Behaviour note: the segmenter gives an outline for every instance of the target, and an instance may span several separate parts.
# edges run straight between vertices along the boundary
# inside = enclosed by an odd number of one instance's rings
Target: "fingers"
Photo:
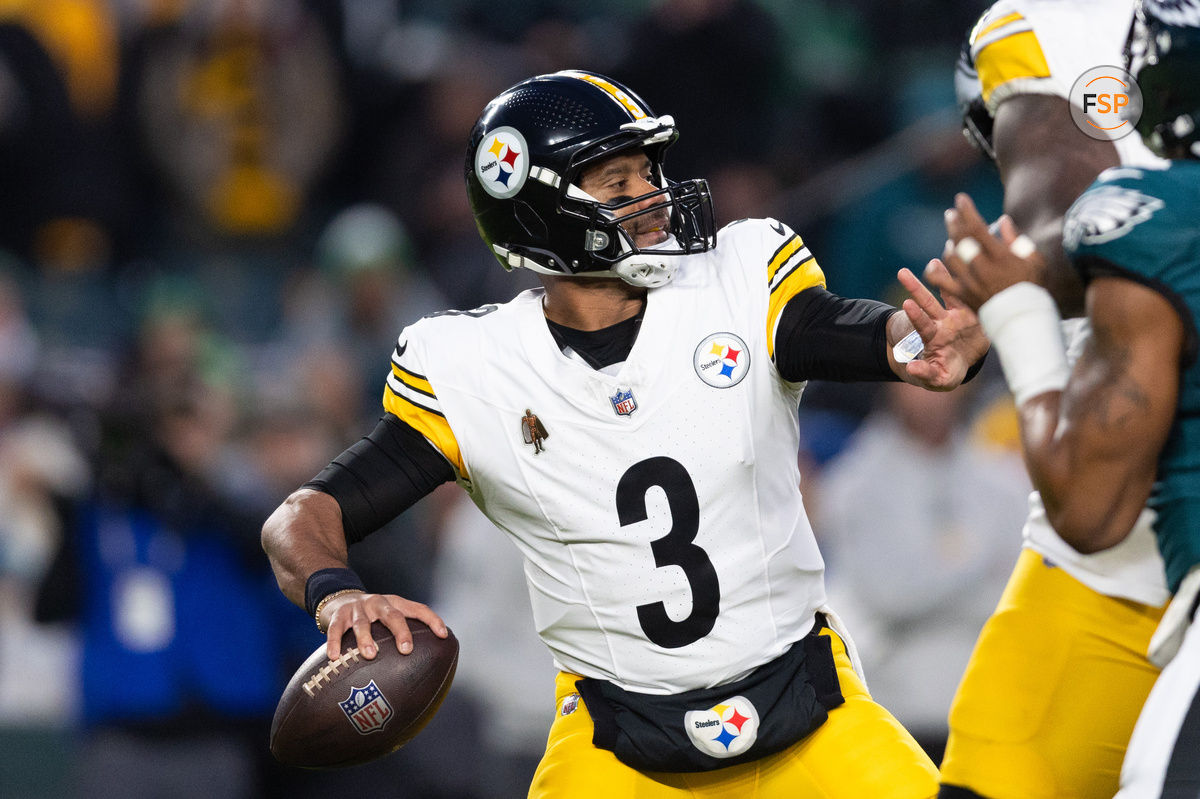
[[[937,331],[937,322],[929,316],[917,302],[910,298],[904,301],[902,307],[909,320],[923,341],[927,344],[933,339]]]
[[[347,631],[353,631],[356,646],[365,659],[370,660],[376,656],[378,648],[370,632],[371,624],[377,621],[386,626],[392,634],[398,651],[406,655],[412,653],[414,644],[407,619],[416,618],[428,625],[435,634],[444,639],[449,634],[444,621],[426,605],[393,595],[367,594],[356,594],[332,608],[327,635],[326,654],[332,661],[341,655],[341,640]]]
[[[406,655],[412,653],[414,644],[407,619],[414,618],[423,622],[439,637],[445,638],[448,634],[445,624],[437,614],[424,604],[389,595],[387,606],[381,610],[380,620],[392,631],[398,651]]]
[[[904,268],[897,273],[897,277],[902,286],[906,289],[919,307],[932,319],[939,319],[946,315],[945,309],[938,300],[911,270]]]
[[[950,297],[958,298],[961,294],[961,285],[949,271],[941,260],[935,258],[930,260],[924,271],[924,277],[926,281],[940,292],[943,297],[947,299],[947,304],[950,304]]]
[[[404,600],[407,604],[404,610],[406,616],[419,619],[427,625],[438,637],[445,638],[450,634],[443,620],[434,611],[424,604]]]
[[[331,660],[336,660],[341,654],[341,642],[347,631],[353,631],[355,638],[355,645],[366,659],[372,659],[378,651],[370,634],[370,624],[372,620],[368,615],[366,609],[368,598],[375,595],[357,593],[335,599],[328,608],[329,620],[327,630],[326,655]]]
[[[955,198],[955,207],[945,212],[945,223],[949,238],[943,259],[950,272],[959,277],[982,252],[994,257],[1003,248],[1000,242],[994,237],[969,196],[961,192]],[[1002,221],[1000,226],[1002,231],[1006,224]],[[1007,223],[1011,228],[1011,220]]]
[[[946,212],[947,231],[956,242],[967,237],[973,238],[982,247],[987,247],[989,242],[994,242],[987,224],[979,213],[971,198],[966,193],[958,193],[955,198],[955,207]]]

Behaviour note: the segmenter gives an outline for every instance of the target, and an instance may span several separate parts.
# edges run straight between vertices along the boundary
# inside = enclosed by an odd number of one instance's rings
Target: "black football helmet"
[[[1137,128],[1149,148],[1162,157],[1182,146],[1190,157],[1200,159],[1200,0],[1139,0],[1135,7],[1134,16],[1125,50],[1127,70],[1134,75],[1143,96],[1143,109]]]
[[[465,174],[469,199],[480,234],[505,269],[521,267],[549,275],[617,276],[634,285],[654,287],[670,280],[680,256],[705,251],[715,246],[716,233],[710,193],[706,180],[669,181],[662,175],[663,153],[679,137],[671,116],[656,116],[638,95],[614,80],[593,73],[569,70],[530,78],[511,87],[490,102],[472,130],[466,154]],[[649,196],[660,198],[648,208],[621,216],[629,207],[646,200],[647,195],[623,202],[604,204],[579,189],[580,172],[600,159],[635,149],[644,151],[652,163],[651,182],[659,188]],[[661,244],[640,250],[620,223],[642,214],[659,212],[664,206],[670,209],[670,236]]]
[[[962,118],[963,134],[972,145],[991,162],[995,163],[995,152],[993,140],[994,119],[987,109],[982,96],[982,89],[977,71],[970,54],[970,46],[968,42],[963,44],[956,64],[954,84],[958,109]]]

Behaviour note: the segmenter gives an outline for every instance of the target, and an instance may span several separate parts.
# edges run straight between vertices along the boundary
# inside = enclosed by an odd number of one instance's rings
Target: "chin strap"
[[[629,284],[640,287],[655,288],[668,283],[674,276],[680,256],[662,256],[652,259],[646,257],[655,255],[649,252],[641,252],[616,263],[609,271]]]
[[[536,260],[512,251],[499,245],[492,245],[507,269],[522,268],[541,274],[561,277],[618,278],[637,287],[654,288],[664,285],[672,279],[678,266],[680,255],[657,254],[652,250],[636,252],[619,261],[606,270],[595,270],[571,274],[545,265]]]

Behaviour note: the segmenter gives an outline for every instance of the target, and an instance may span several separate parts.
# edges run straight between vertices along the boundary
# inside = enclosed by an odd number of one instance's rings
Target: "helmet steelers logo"
[[[485,191],[495,198],[502,199],[514,196],[521,188],[528,177],[529,169],[528,147],[521,133],[512,127],[504,126],[490,132],[482,138],[475,155],[475,173]]]
[[[742,381],[748,372],[750,364],[750,354],[747,346],[741,338],[734,334],[725,332],[710,335],[701,341],[694,352],[694,368],[700,379],[710,386],[717,388],[728,388]]]

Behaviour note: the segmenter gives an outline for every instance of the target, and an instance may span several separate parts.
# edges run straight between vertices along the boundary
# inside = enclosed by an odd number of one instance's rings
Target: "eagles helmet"
[[[507,89],[488,104],[472,130],[466,154],[465,173],[469,199],[481,237],[507,271],[519,266],[546,275],[616,276],[635,286],[658,287],[671,279],[679,256],[705,251],[715,246],[716,234],[710,193],[706,180],[670,181],[663,176],[663,153],[679,137],[672,116],[656,116],[639,96],[616,81],[594,73],[570,70],[529,78]],[[649,158],[654,192],[626,201],[603,204],[579,188],[580,175],[587,166],[615,154],[641,149]],[[663,243],[640,249],[620,222],[670,209],[670,235]],[[629,211],[649,198],[657,200],[644,209]]]
[[[1182,146],[1191,157],[1200,159],[1200,19],[1200,0],[1138,0],[1126,46],[1126,69],[1135,77],[1143,95],[1143,109],[1137,128],[1149,148],[1159,156],[1166,156]]]
[[[963,134],[972,145],[990,161],[995,162],[995,152],[993,140],[994,119],[988,111],[984,102],[978,74],[971,57],[969,41],[961,48],[956,65],[954,82],[957,104],[962,120]]]

